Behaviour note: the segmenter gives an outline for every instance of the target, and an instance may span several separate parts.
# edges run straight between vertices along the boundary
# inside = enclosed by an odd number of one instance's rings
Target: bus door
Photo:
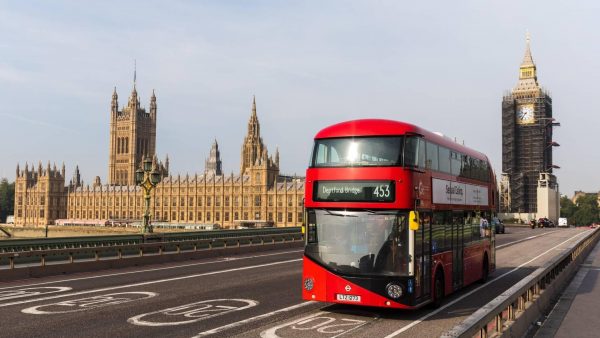
[[[452,248],[453,258],[452,262],[453,270],[453,289],[455,290],[461,287],[463,283],[463,268],[464,264],[463,259],[463,247],[464,221],[463,212],[452,212]]]
[[[431,213],[421,212],[420,214],[421,222],[419,230],[415,231],[415,238],[414,236],[415,244],[415,272],[417,281],[416,294],[417,299],[421,298],[424,299],[430,297],[431,289]]]

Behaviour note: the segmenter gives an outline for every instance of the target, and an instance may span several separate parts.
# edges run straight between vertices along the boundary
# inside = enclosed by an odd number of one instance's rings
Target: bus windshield
[[[311,164],[312,167],[332,167],[377,166],[393,166],[400,165],[403,142],[403,137],[399,136],[393,136],[389,137],[373,137],[322,139],[316,139]]]
[[[407,214],[396,211],[351,211],[314,209],[308,211],[308,221],[306,255],[337,273],[359,275],[408,275],[408,247]]]

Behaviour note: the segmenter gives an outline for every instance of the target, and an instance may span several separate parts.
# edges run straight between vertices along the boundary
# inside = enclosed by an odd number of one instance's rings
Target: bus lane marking
[[[585,235],[590,231],[588,230],[577,234],[558,244],[526,262],[499,276],[489,280],[486,284],[484,284],[474,289],[454,300],[425,315],[418,319],[392,333],[383,338],[391,338],[396,336],[423,322],[425,320],[437,314],[445,309],[466,298],[477,292],[490,284],[503,278],[515,272],[526,265],[530,263],[552,251],[556,248],[580,236]]]
[[[45,294],[64,292],[68,291],[73,289],[70,287],[33,287],[35,288],[30,288],[14,289],[10,290],[0,291],[0,302],[3,301],[17,298],[21,298],[35,296]]]
[[[212,299],[188,304],[147,313],[132,317],[127,320],[128,323],[141,326],[173,326],[193,323],[224,315],[231,312],[244,310],[260,304],[256,301],[247,299]]]
[[[243,271],[284,264],[303,261],[300,259],[290,259],[292,260],[287,260],[269,263],[247,266],[222,270],[208,272],[177,277],[168,278],[137,283],[127,284],[101,288],[58,295],[11,302],[0,304],[0,308],[9,306],[54,299],[86,294],[97,293],[107,291],[144,286],[163,283],[209,276],[222,274],[232,272]]]
[[[252,317],[219,327],[206,331],[201,332],[192,338],[204,337],[215,334],[229,329],[247,324],[256,321],[276,315],[282,313],[291,311],[309,305],[315,304],[315,301],[307,301],[294,305]]]
[[[356,330],[362,326],[367,324],[367,320],[362,320],[347,318],[336,318],[330,313],[320,311],[314,314],[300,318],[290,322],[276,326],[261,332],[260,337],[265,338],[298,337],[306,337],[304,336],[335,338]],[[278,330],[283,332],[278,334]]]
[[[21,310],[22,313],[31,314],[59,314],[79,312],[108,306],[121,304],[151,298],[157,296],[159,293],[151,292],[124,292],[122,293],[114,293],[85,298],[64,301],[56,303],[35,306]]]

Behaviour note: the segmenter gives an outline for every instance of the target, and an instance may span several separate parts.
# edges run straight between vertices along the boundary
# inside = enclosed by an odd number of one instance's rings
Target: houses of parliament
[[[156,95],[152,93],[148,110],[141,107],[134,76],[134,85],[126,105],[119,109],[118,95],[115,87],[111,100],[108,176],[106,185],[97,176],[92,184],[83,185],[78,167],[74,171],[72,178],[67,184],[64,163],[61,169],[49,164],[21,168],[17,164],[15,192],[15,224],[41,226],[49,224],[130,224],[141,221],[144,213],[143,194],[141,188],[135,185],[135,171],[140,168],[144,158],[153,157],[153,169],[161,173],[162,179],[152,192],[151,221],[155,223],[167,222],[173,224],[216,224],[224,228],[233,228],[239,226],[300,226],[303,220],[304,178],[280,176],[278,150],[271,156],[261,137],[255,98],[252,103],[251,113],[241,151],[241,164],[239,174],[224,175],[217,140],[213,142],[208,159],[206,159],[204,172],[185,176],[169,174],[169,156],[163,161],[158,160],[156,154],[156,126],[157,108]]]

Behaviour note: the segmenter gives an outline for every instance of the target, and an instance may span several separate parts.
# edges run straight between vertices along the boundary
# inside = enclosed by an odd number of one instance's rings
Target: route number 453
[[[390,192],[389,185],[379,185],[377,186],[376,186],[374,192],[373,190],[373,195],[379,198],[386,198],[390,196]]]

